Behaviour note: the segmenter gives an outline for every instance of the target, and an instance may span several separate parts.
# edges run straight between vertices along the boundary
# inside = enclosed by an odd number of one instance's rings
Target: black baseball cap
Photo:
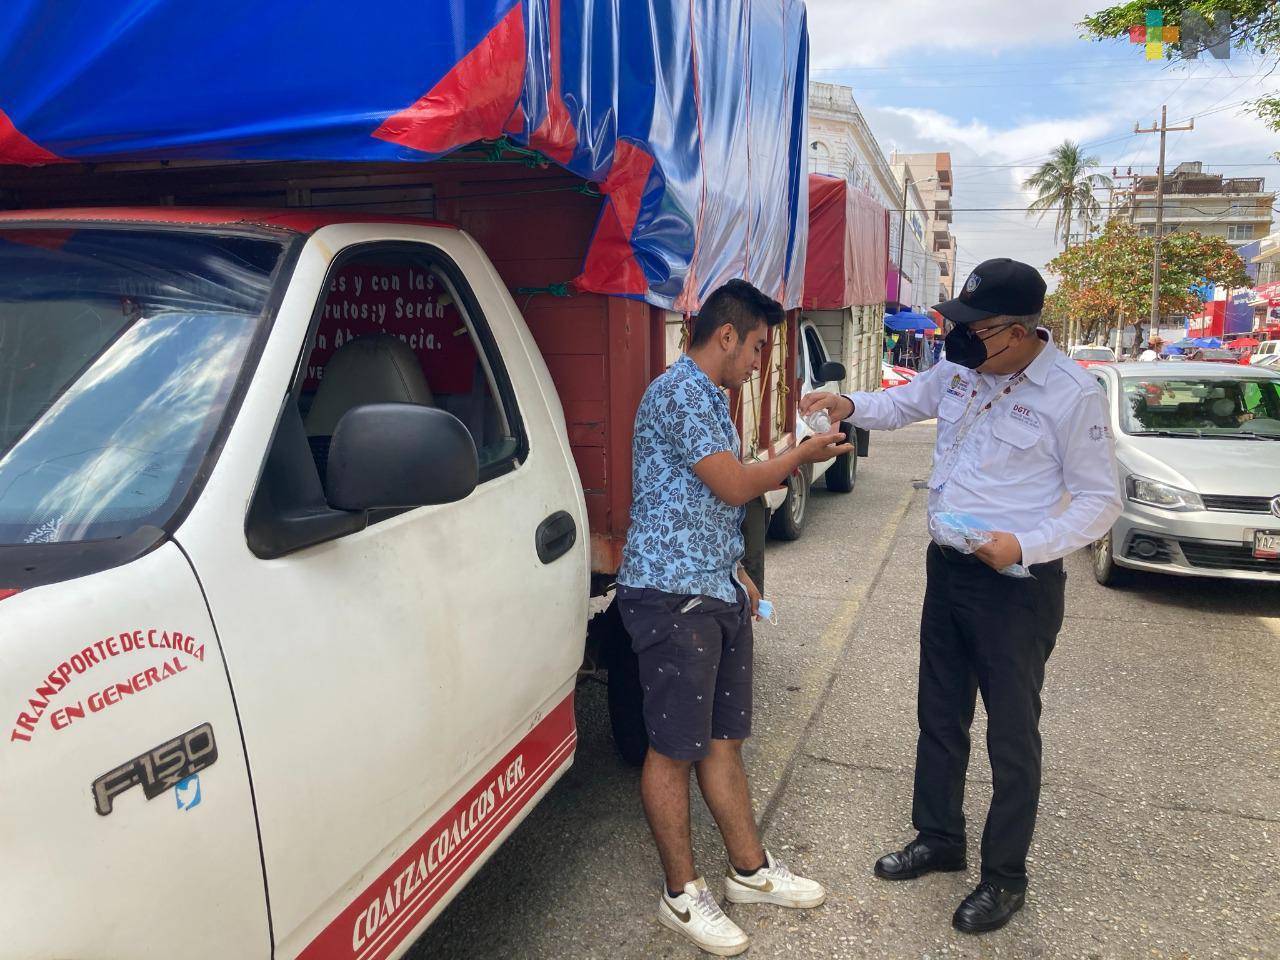
[[[965,325],[996,315],[1027,316],[1042,311],[1047,285],[1038,270],[1028,264],[1007,258],[996,258],[984,261],[970,273],[958,297],[936,305],[933,309],[952,322]]]

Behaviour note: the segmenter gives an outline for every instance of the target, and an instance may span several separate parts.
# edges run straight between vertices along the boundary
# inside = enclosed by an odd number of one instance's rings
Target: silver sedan
[[[1186,361],[1179,363],[1125,363],[1090,367],[1107,392],[1125,509],[1110,532],[1091,547],[1094,575],[1102,585],[1117,585],[1130,568],[1183,575],[1280,581],[1280,372],[1264,367]]]

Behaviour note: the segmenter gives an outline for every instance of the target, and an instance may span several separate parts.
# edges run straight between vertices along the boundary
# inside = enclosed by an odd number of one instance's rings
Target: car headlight
[[[1130,475],[1127,479],[1127,489],[1128,499],[1134,502],[1169,510],[1178,511],[1204,510],[1203,503],[1198,493],[1135,475]]]

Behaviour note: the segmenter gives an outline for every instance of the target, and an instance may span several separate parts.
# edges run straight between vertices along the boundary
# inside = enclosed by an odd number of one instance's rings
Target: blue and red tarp
[[[692,312],[717,285],[743,276],[791,308],[802,301],[808,207],[805,147],[808,45],[802,0],[631,0],[621,3],[592,0],[221,0],[217,4],[170,0],[8,0],[0,6],[0,163],[215,160],[431,161],[479,140],[506,136],[601,187],[606,200],[577,285],[584,290],[642,298],[659,305]]]

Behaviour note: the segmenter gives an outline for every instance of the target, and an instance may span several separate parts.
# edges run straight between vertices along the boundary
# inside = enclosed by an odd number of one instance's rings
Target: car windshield
[[[0,229],[0,545],[99,540],[126,536],[143,526],[162,526],[183,500],[206,457],[232,389],[265,313],[273,275],[283,246],[269,239],[171,230],[94,228],[88,229]]]
[[[1244,375],[1237,377],[1210,377],[1180,376],[1156,377],[1125,377],[1122,382],[1121,425],[1125,433],[1135,435],[1218,437],[1253,439],[1280,438],[1280,378]]]
[[[1221,349],[1209,348],[1198,351],[1195,356],[1196,359],[1207,360],[1220,360],[1234,362],[1239,361],[1239,355],[1231,350],[1225,349]]]
[[[1073,359],[1099,361],[1115,361],[1114,353],[1108,348],[1083,348],[1074,350],[1071,355]]]

